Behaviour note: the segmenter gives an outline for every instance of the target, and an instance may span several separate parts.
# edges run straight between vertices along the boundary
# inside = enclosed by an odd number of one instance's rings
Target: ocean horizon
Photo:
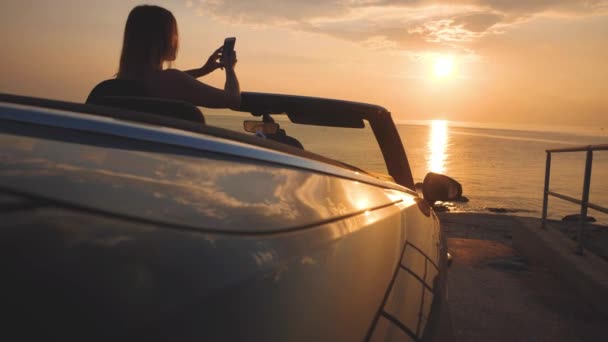
[[[526,132],[553,133],[564,133],[588,137],[603,138],[604,142],[608,142],[608,124],[596,126],[588,125],[545,124],[535,123],[532,124],[528,123],[524,124],[510,123],[490,123],[480,122],[458,121],[431,119],[423,120],[395,120],[397,126],[402,125],[408,125],[427,126],[436,121],[445,121],[450,127],[473,128],[492,130],[523,131]]]

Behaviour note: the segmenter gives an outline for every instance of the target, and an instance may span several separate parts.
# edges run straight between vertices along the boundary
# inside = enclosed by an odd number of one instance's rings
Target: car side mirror
[[[425,177],[422,186],[422,191],[424,199],[432,206],[437,201],[450,201],[458,199],[462,196],[462,187],[460,183],[450,177],[440,174],[430,172]]]
[[[276,134],[280,126],[276,123],[250,120],[245,120],[243,124],[244,126],[244,130],[250,133],[256,133],[260,132],[264,134]]]

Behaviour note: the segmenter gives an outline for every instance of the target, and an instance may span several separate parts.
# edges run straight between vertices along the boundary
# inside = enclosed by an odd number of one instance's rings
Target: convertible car
[[[446,301],[447,244],[431,206],[434,201],[454,199],[462,189],[443,175],[427,174],[420,194],[416,192],[410,166],[389,111],[374,105],[335,100],[272,94],[244,93],[240,112],[249,115],[242,133],[211,126],[195,106],[175,101],[129,97],[96,97],[83,104],[0,94],[0,261],[2,268],[2,340],[20,340],[247,341],[438,341],[450,338],[450,324]],[[276,122],[287,122],[291,124],[349,128],[371,127],[386,164],[387,174],[382,175],[312,152]]]

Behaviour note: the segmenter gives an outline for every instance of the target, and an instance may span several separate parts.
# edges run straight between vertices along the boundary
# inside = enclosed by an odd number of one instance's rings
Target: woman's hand
[[[236,53],[236,51],[232,51],[231,53],[222,54],[221,62],[222,66],[228,68],[233,69],[237,62]]]
[[[228,69],[233,70],[235,65],[237,61],[236,56],[236,52],[233,51],[230,56],[224,55],[223,50],[223,45],[213,52],[206,62],[201,68],[189,70],[185,70],[184,72],[194,78],[198,78],[206,75],[214,71],[219,68],[223,69],[224,68]]]
[[[201,68],[201,73],[204,75],[208,74],[214,71],[219,68],[223,68],[224,67],[224,63],[222,61],[223,56],[222,55],[223,50],[223,46],[221,46],[213,52],[206,62]]]

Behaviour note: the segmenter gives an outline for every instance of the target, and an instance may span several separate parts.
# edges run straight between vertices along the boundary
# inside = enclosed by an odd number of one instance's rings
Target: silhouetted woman
[[[117,78],[136,81],[144,87],[149,96],[181,100],[186,101],[198,106],[217,108],[237,108],[240,104],[240,89],[234,68],[237,61],[235,53],[223,55],[221,47],[212,54],[201,68],[184,71],[173,69],[164,69],[165,63],[175,61],[179,45],[177,23],[172,13],[163,7],[144,5],[135,7],[129,14],[124,33],[124,37],[119,69]],[[226,82],[223,90],[199,82],[196,78],[209,74],[219,68],[224,68],[226,75]]]

